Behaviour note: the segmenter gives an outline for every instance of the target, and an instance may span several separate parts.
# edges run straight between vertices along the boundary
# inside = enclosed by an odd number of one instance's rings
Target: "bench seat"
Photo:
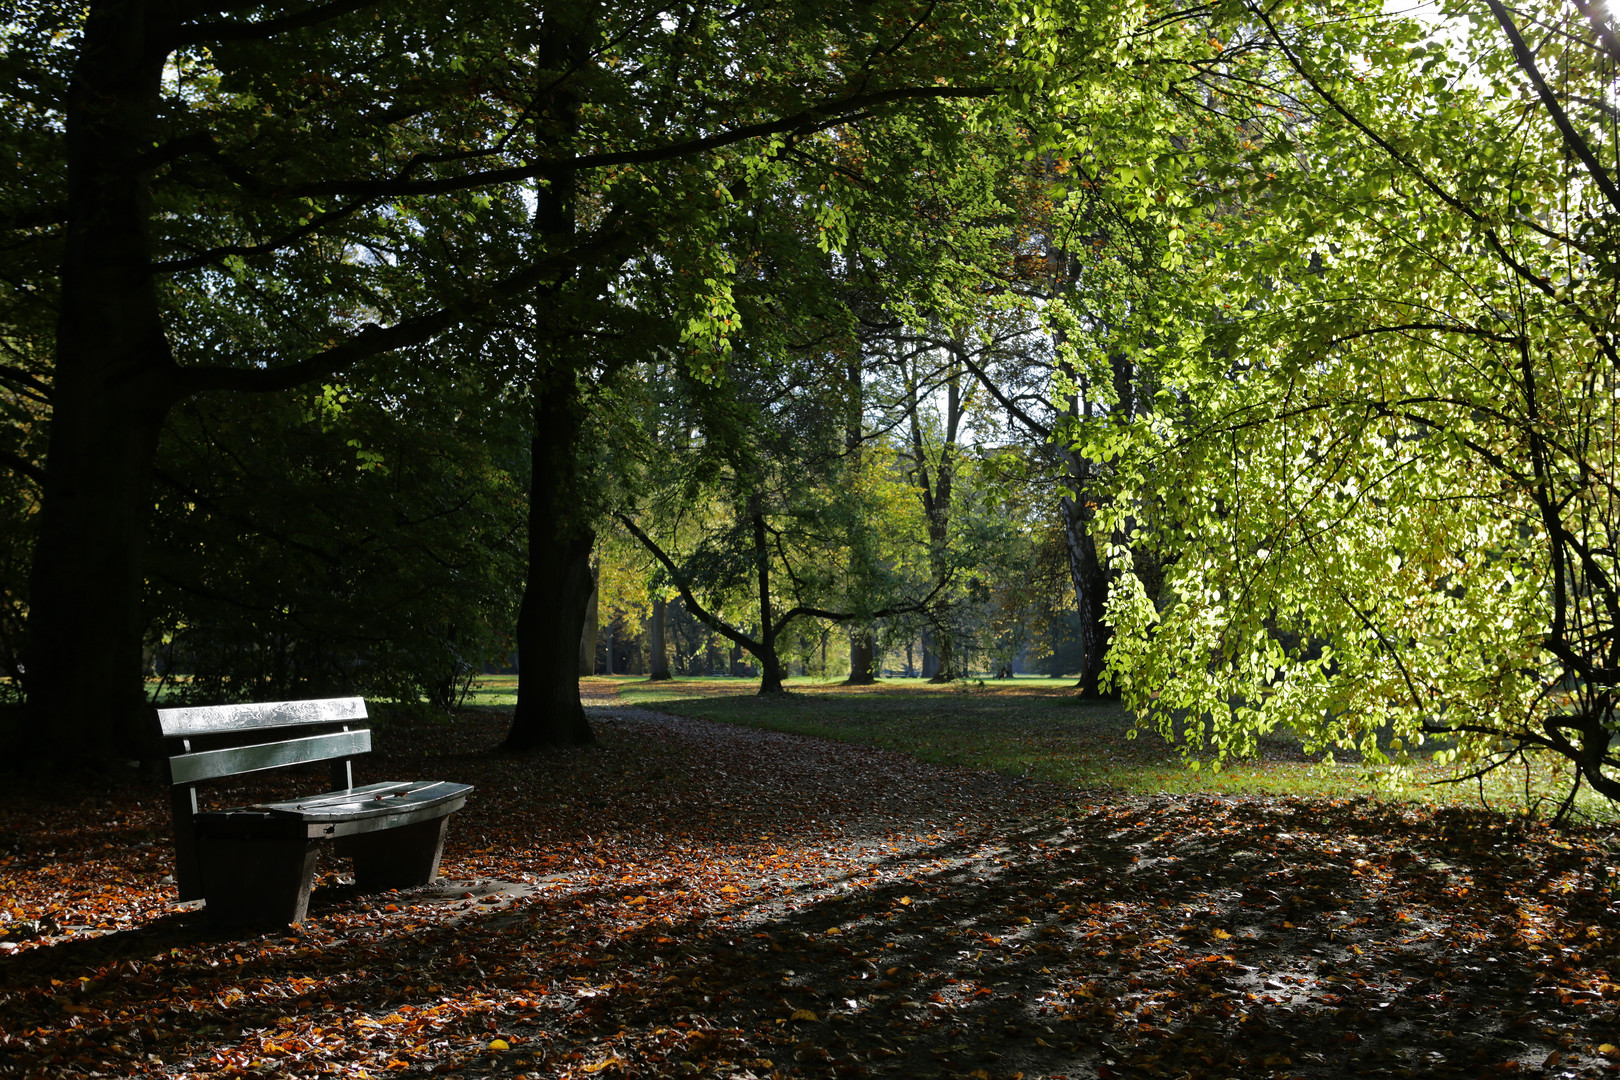
[[[348,790],[327,792],[298,799],[201,812],[195,817],[198,833],[278,836],[303,834],[312,839],[331,839],[394,828],[429,819],[443,817],[463,807],[472,786],[442,781],[415,781],[372,784]]]
[[[357,887],[367,891],[427,884],[436,876],[450,815],[463,808],[473,787],[448,781],[410,780],[352,786],[351,757],[371,751],[370,730],[354,723],[367,715],[361,699],[325,700],[157,710],[161,732],[175,751],[168,760],[176,838],[176,877],[182,899],[205,898],[208,920],[216,925],[285,924],[304,920],[321,844],[331,842],[337,855],[352,859]],[[200,808],[196,791],[199,783],[316,762],[330,762],[333,790],[291,799],[224,808]]]

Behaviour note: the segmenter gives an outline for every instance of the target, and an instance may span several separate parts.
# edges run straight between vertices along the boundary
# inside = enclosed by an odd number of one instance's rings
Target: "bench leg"
[[[317,841],[300,838],[276,839],[201,837],[198,844],[208,923],[219,926],[262,925],[284,925],[305,920],[318,853]]]
[[[420,885],[432,882],[437,874],[449,819],[445,816],[391,829],[345,837],[335,841],[336,854],[352,858],[357,887],[365,891],[371,891]]]

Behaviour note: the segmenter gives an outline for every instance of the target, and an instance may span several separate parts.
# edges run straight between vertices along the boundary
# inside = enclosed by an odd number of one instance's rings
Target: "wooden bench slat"
[[[279,741],[180,754],[169,758],[171,781],[177,785],[288,766],[343,758],[369,752],[371,748],[370,731],[362,730],[338,732]]]
[[[334,723],[367,719],[364,698],[352,697],[301,701],[260,703],[217,706],[184,707],[156,710],[164,737],[180,737],[261,730],[265,728]]]
[[[472,786],[443,782],[429,785],[436,790],[423,799],[397,798],[351,808],[335,805],[313,813],[276,810],[264,807],[242,807],[201,812],[194,820],[200,836],[251,836],[264,838],[302,836],[312,839],[328,839],[388,830],[408,824],[447,816],[463,808]]]
[[[469,785],[441,782],[415,782],[406,790],[372,793],[342,800],[325,801],[315,807],[302,803],[268,804],[263,809],[314,824],[326,824],[384,816],[417,818],[438,812],[440,805],[460,798],[462,802],[472,789]]]
[[[252,804],[254,809],[290,812],[309,810],[317,811],[331,804],[347,802],[396,791],[402,791],[424,783],[420,781],[382,782],[349,789],[336,790],[291,800]]]
[[[312,797],[273,803],[256,804],[253,808],[308,821],[328,821],[345,820],[431,806],[472,790],[469,785],[443,781],[411,781],[399,783],[369,785],[346,792],[332,792]]]

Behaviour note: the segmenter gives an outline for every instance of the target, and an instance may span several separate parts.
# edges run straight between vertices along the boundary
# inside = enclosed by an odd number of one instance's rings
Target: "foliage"
[[[812,219],[822,252],[841,248],[863,179],[819,159],[829,133],[894,119],[921,152],[951,148],[965,127],[1041,108],[1067,80],[1118,80],[1112,45],[1135,14],[1094,12],[1085,4],[1030,7],[991,0],[917,10],[908,2],[664,7],[467,0],[423,9],[365,0],[266,13],[192,7],[176,13],[118,0],[75,5],[17,4],[4,32],[8,116],[0,133],[17,167],[2,181],[0,220],[9,257],[2,320],[8,340],[39,339],[26,364],[7,363],[7,387],[49,384],[50,420],[28,615],[40,727],[77,731],[75,763],[113,761],[138,724],[140,556],[148,536],[151,467],[174,405],[210,391],[266,392],[362,380],[362,363],[422,347],[477,323],[544,323],[557,307],[609,305],[620,269],[662,278],[666,302],[658,311],[685,345],[677,359],[702,377],[720,369],[739,328],[738,277],[749,272],[717,238],[746,228],[749,191],[785,185]],[[570,228],[526,221],[531,199],[566,208]],[[489,368],[451,356],[442,370],[497,385]],[[500,370],[521,379],[548,365],[531,358]],[[608,319],[561,320],[609,335]],[[11,466],[38,470],[38,449]]]
[[[1487,20],[1459,54],[1401,22],[1348,23],[1319,40],[1267,24],[1300,107],[1279,96],[1274,122],[1251,132],[1257,148],[1244,170],[1187,177],[1207,205],[1184,256],[1198,271],[1186,288],[1157,297],[1140,340],[1161,383],[1153,418],[1092,428],[1087,452],[1120,465],[1119,498],[1107,520],[1175,560],[1159,605],[1128,575],[1111,602],[1122,635],[1112,664],[1117,677],[1162,731],[1190,713],[1194,746],[1208,738],[1221,758],[1245,753],[1257,734],[1291,725],[1312,749],[1352,747],[1370,759],[1409,762],[1426,742],[1467,774],[1547,750],[1575,766],[1571,798],[1583,780],[1610,798],[1620,796],[1615,770],[1616,522],[1611,473],[1617,417],[1612,329],[1615,278],[1603,241],[1620,207],[1604,193],[1608,175],[1577,160],[1577,144],[1608,149],[1594,122],[1575,143],[1558,125],[1554,105],[1585,108],[1614,61],[1589,24],[1550,7],[1520,25],[1565,43],[1540,60],[1556,75],[1557,93],[1529,98],[1502,27]],[[1114,558],[1130,567],[1132,552],[1116,544]]]
[[[153,656],[181,699],[201,701],[274,700],[341,691],[451,707],[468,677],[511,653],[510,629],[522,580],[522,434],[499,408],[444,394],[425,401],[407,393],[384,400],[331,385],[318,392],[279,397],[196,399],[177,411],[160,464],[161,491],[150,567]]]

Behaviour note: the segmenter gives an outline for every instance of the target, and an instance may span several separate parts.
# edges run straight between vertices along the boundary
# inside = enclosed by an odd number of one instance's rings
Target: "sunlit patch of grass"
[[[466,697],[463,704],[468,707],[515,707],[519,677],[515,675],[483,675],[476,680]]]
[[[1088,701],[1076,697],[1071,679],[976,680],[935,686],[920,680],[885,680],[874,686],[854,687],[813,679],[788,680],[789,695],[759,697],[754,679],[694,678],[655,683],[629,676],[589,680],[598,691],[613,689],[625,702],[677,714],[903,751],[927,762],[1028,777],[1085,790],[1109,789],[1138,793],[1255,794],[1331,798],[1380,797],[1443,805],[1488,805],[1505,812],[1550,815],[1568,790],[1568,766],[1543,762],[1527,774],[1503,769],[1480,784],[1438,785],[1445,772],[1427,762],[1412,770],[1374,769],[1350,761],[1327,765],[1303,755],[1297,739],[1282,731],[1261,739],[1258,754],[1250,760],[1190,768],[1178,749],[1153,732],[1141,731],[1132,738],[1133,716],[1119,703]],[[1614,820],[1614,808],[1599,796],[1583,795],[1576,807],[1582,814]]]

